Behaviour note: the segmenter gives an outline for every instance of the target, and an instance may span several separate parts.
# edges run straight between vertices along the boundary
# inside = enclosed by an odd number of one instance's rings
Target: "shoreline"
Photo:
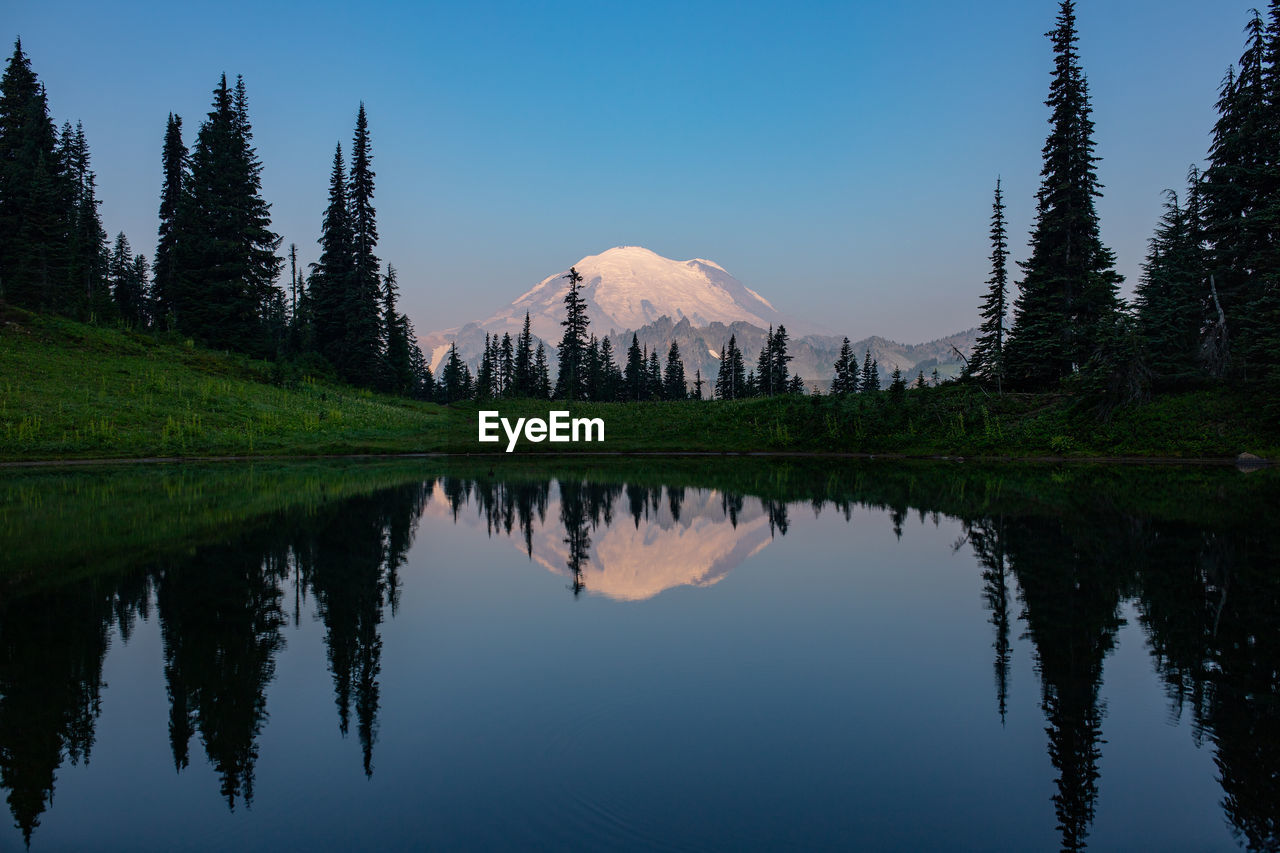
[[[656,457],[667,458],[730,458],[734,457],[820,459],[867,461],[926,461],[964,463],[1089,464],[1171,466],[1234,466],[1245,472],[1275,467],[1278,461],[1262,458],[1242,462],[1236,457],[1112,456],[1059,456],[969,455],[833,452],[811,451],[633,451],[528,452],[524,453],[431,451],[399,453],[296,454],[110,457],[16,460],[0,460],[0,470],[16,470],[26,468],[90,467],[116,465],[164,465],[275,461],[280,462],[308,462],[336,460],[489,459],[538,459],[561,460],[585,457],[600,458]]]

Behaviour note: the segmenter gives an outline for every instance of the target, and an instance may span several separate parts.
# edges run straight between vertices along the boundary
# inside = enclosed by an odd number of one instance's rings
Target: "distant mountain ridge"
[[[664,361],[673,340],[679,345],[690,383],[698,369],[709,384],[718,375],[720,351],[733,334],[751,369],[770,326],[787,325],[790,338],[791,369],[812,386],[827,388],[843,336],[800,333],[808,325],[784,315],[762,296],[741,283],[715,262],[703,259],[675,261],[638,246],[624,246],[586,257],[573,266],[584,278],[581,288],[594,335],[609,338],[620,363],[635,333],[641,345],[657,351]],[[543,341],[554,369],[564,310],[563,299],[568,289],[567,270],[546,278],[486,320],[419,336],[419,342],[436,370],[453,342],[464,360],[476,368],[482,354],[486,333],[518,335],[528,311],[533,334]],[[968,357],[977,331],[972,329],[922,344],[902,344],[875,335],[852,343],[860,363],[868,349],[886,378],[896,367],[911,376],[937,368],[943,378],[959,373],[962,362],[956,350]]]

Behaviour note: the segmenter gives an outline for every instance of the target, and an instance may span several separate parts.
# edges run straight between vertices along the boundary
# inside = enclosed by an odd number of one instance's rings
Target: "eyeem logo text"
[[[604,441],[604,422],[602,418],[570,418],[569,411],[550,411],[548,420],[537,418],[518,418],[513,425],[508,419],[500,417],[499,411],[483,410],[478,412],[478,440],[482,443],[495,443],[503,440],[497,432],[500,426],[508,441],[506,452],[512,452],[522,434],[527,441],[538,443],[545,440],[556,443]]]

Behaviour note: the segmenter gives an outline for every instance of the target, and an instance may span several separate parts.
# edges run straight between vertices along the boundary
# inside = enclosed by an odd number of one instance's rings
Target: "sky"
[[[1006,191],[1013,260],[1025,260],[1045,136],[1055,0],[955,3],[556,2],[354,3],[29,3],[1,0],[0,37],[19,37],[50,97],[54,120],[84,122],[108,233],[126,232],[135,252],[154,253],[165,117],[179,113],[190,145],[221,73],[243,75],[274,229],[314,262],[335,142],[349,150],[358,104],[365,102],[373,141],[380,258],[398,268],[404,308],[421,334],[485,318],[545,277],[615,245],[642,245],[670,258],[711,258],[785,312],[857,339],[874,334],[913,344],[975,326],[988,272],[990,198],[998,174]],[[1131,293],[1167,188],[1182,188],[1188,166],[1204,161],[1220,79],[1241,53],[1250,0],[1079,0],[1080,55],[1091,87],[1103,197],[1098,204],[1103,233]]]

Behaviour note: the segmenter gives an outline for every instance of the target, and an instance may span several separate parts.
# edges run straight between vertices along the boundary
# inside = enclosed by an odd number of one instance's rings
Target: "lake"
[[[647,459],[494,459],[82,467],[0,470],[0,782],[10,819],[0,834],[0,849],[129,851],[346,849],[891,850],[1280,850],[1280,471],[1230,468],[656,457]]]

